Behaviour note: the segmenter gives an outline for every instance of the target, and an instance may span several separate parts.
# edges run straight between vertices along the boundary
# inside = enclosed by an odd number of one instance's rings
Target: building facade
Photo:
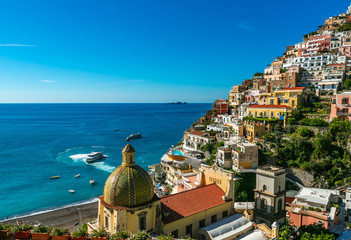
[[[277,167],[269,166],[262,166],[257,169],[256,174],[256,180],[255,199],[254,218],[254,222],[259,223],[264,223],[268,226],[270,226],[275,222],[281,225],[285,222],[286,215],[285,206],[286,191],[285,190],[285,177],[286,173],[285,169]]]

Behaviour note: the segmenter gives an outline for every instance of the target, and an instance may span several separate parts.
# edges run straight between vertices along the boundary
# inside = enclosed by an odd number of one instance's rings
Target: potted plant
[[[122,230],[118,230],[116,233],[110,236],[110,239],[113,240],[128,239],[131,235],[132,234],[128,231]]]
[[[133,235],[130,239],[133,240],[147,240],[151,239],[151,237],[148,233],[144,231],[141,231]]]
[[[108,237],[107,231],[104,229],[101,229],[97,230],[93,230],[91,234],[88,236],[92,239],[90,240],[106,240]]]
[[[9,232],[10,226],[11,225],[0,224],[0,238],[6,238],[10,236],[10,230]]]
[[[55,228],[51,231],[50,235],[52,236],[52,240],[69,240],[70,238],[70,234],[67,228]]]
[[[74,240],[86,240],[88,235],[87,227],[88,226],[84,225],[82,227],[78,229],[74,232],[73,233],[71,239]]]
[[[176,238],[172,238],[174,237],[170,234],[166,235],[161,235],[157,236],[156,240],[172,240]]]
[[[15,225],[11,226],[10,231],[14,236],[15,239],[27,239],[31,237],[31,232],[30,230],[34,227],[28,224],[24,224],[19,226]]]
[[[47,240],[51,237],[50,236],[51,227],[47,227],[42,225],[40,225],[36,227],[32,230],[32,239],[35,240]]]

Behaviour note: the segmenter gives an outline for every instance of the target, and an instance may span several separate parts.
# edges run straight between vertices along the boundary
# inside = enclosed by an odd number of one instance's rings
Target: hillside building
[[[271,166],[262,166],[257,169],[256,174],[256,180],[255,199],[254,218],[254,222],[259,223],[264,223],[268,226],[271,226],[275,221],[279,224],[284,224],[286,216],[285,205],[286,200],[285,181],[285,177],[286,173],[285,169],[280,168]]]

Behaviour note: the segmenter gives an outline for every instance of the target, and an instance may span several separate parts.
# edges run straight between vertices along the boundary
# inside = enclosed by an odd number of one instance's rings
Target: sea
[[[111,172],[122,163],[122,149],[127,144],[126,137],[131,134],[142,133],[142,138],[129,141],[136,152],[135,162],[147,170],[149,165],[159,163],[162,156],[172,145],[176,145],[182,138],[185,130],[211,108],[211,104],[114,104],[0,104],[0,218],[11,218],[50,210],[62,207],[91,201],[102,194],[105,181]],[[85,162],[87,154],[93,151],[101,151],[108,156],[105,160],[91,164]],[[90,179],[96,180],[94,186],[89,183]],[[61,176],[57,179],[50,179],[51,176]],[[67,192],[72,188],[76,193]],[[74,178],[79,173],[80,177]]]

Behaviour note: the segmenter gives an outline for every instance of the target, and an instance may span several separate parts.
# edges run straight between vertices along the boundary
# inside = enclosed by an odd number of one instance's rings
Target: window
[[[188,225],[186,227],[186,236],[192,237],[192,224]]]
[[[109,225],[109,220],[108,216],[105,216],[105,228],[108,229]]]
[[[172,231],[171,234],[173,238],[178,238],[178,230],[174,230],[176,231]]]
[[[224,218],[228,216],[228,211],[227,210],[223,212],[222,213],[222,218]]]
[[[281,186],[279,184],[278,191],[279,192],[281,192]]]
[[[205,227],[205,219],[203,219],[199,221],[199,229],[200,229],[204,227]]]
[[[146,213],[141,213],[143,214],[139,215],[139,230],[141,231],[146,229]]]
[[[267,186],[265,185],[263,185],[263,191],[266,191],[267,190]]]
[[[319,224],[323,224],[323,221],[319,220],[316,222]]]
[[[278,211],[282,211],[283,210],[282,207],[282,199],[279,199],[278,202]]]
[[[211,215],[211,224],[217,221],[217,215],[213,215],[212,217]]]
[[[261,209],[267,210],[267,200],[265,199],[261,199]]]

